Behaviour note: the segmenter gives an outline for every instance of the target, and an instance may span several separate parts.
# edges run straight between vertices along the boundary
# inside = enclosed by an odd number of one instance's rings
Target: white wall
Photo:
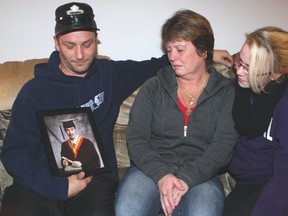
[[[215,35],[215,48],[222,49],[226,49],[233,54],[239,50],[244,40],[244,34],[266,25],[275,25],[288,30],[288,0],[282,0],[207,0],[121,0],[86,0],[94,9],[97,24],[100,29],[99,36],[101,43],[99,46],[99,54],[107,55],[114,59],[131,59],[140,60],[148,58],[152,56],[158,56],[162,54],[160,47],[160,28],[167,18],[170,18],[176,10],[184,8],[190,9],[203,15],[211,22]],[[0,37],[1,41],[0,48],[0,64],[5,61],[22,60],[33,58],[40,58],[49,57],[50,53],[54,50],[53,38],[55,21],[54,16],[55,9],[60,5],[69,2],[62,0],[1,0],[0,25]]]

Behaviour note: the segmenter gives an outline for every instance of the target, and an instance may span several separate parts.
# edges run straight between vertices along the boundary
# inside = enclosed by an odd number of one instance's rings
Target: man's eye
[[[86,43],[82,45],[84,46],[82,47],[89,48],[90,47],[92,43]]]
[[[65,48],[69,49],[73,49],[74,45],[69,45],[71,44],[65,46],[67,47]]]

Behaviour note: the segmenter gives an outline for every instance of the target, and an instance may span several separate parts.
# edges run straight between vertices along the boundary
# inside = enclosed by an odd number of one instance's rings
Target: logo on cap
[[[67,16],[68,15],[73,15],[71,16],[76,15],[83,14],[84,12],[84,10],[78,9],[80,8],[76,5],[74,5],[70,7],[70,10],[66,11]]]

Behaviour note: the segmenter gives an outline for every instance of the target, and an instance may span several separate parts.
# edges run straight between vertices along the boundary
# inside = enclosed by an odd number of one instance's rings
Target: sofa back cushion
[[[24,84],[28,81],[34,77],[34,66],[39,63],[43,63],[48,61],[47,57],[40,59],[32,59],[24,61],[7,61],[0,65],[0,110],[7,110],[11,109],[17,95]],[[111,59],[107,56],[101,55],[97,55],[96,58],[102,59],[100,58]]]
[[[4,110],[8,110],[11,109],[15,99],[18,93],[24,84],[25,83],[29,80],[34,77],[34,65],[39,63],[46,62],[47,62],[47,59],[30,59],[32,60],[22,61],[24,62],[18,61],[13,61],[5,62],[2,64],[0,64],[0,99],[1,103],[0,104],[0,111]]]
[[[7,129],[10,119],[11,113],[10,109],[6,111],[0,111],[0,153],[1,153],[3,142]],[[2,162],[0,160],[0,207],[3,197],[5,188],[11,184],[12,184],[12,178],[6,171],[3,166]]]

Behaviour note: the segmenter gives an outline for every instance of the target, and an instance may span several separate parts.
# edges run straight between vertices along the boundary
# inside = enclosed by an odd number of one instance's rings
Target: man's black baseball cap
[[[56,9],[55,14],[56,25],[55,28],[55,35],[61,35],[74,31],[84,30],[97,32],[98,29],[96,23],[94,19],[93,9],[89,5],[85,3],[72,2],[60,6]]]

